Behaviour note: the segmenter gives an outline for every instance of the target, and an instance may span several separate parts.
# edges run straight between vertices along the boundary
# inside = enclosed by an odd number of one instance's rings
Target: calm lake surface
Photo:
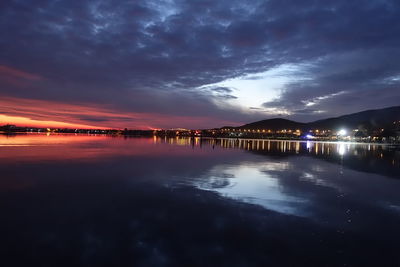
[[[1,266],[400,266],[400,151],[399,147],[365,144],[296,142],[259,140],[160,138],[132,138],[79,135],[0,135],[0,256]]]

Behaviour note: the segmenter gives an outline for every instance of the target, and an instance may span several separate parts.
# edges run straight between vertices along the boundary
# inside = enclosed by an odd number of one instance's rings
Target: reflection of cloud
[[[353,207],[365,209],[367,213],[360,212],[357,216],[367,216],[365,223],[370,223],[370,210],[375,208],[376,214],[382,214],[382,209],[386,204],[387,213],[399,206],[399,181],[375,174],[350,170],[337,164],[325,161],[326,157],[319,154],[312,157],[308,154],[280,153],[273,153],[261,155],[233,149],[211,148],[211,142],[204,141],[202,148],[198,146],[191,147],[191,142],[183,141],[188,139],[135,138],[129,139],[82,135],[53,135],[48,136],[38,135],[18,135],[14,137],[0,136],[0,145],[7,145],[1,147],[0,160],[4,166],[8,166],[11,175],[16,169],[14,163],[27,163],[31,166],[53,163],[65,163],[82,166],[87,163],[94,163],[101,167],[96,170],[102,173],[104,169],[118,176],[134,180],[143,179],[173,188],[181,186],[192,187],[215,192],[226,198],[257,205],[277,212],[310,218],[331,225],[347,225],[348,215],[345,210]],[[359,157],[368,150],[368,144],[348,147],[348,162],[353,148],[360,150]],[[19,181],[12,186],[29,186],[29,181],[25,185]],[[11,188],[9,184],[0,188]],[[371,166],[378,166],[370,161]],[[337,148],[332,147],[333,154]],[[366,164],[359,164],[360,168]],[[30,177],[30,171],[26,177]]]
[[[354,216],[351,208],[358,207],[370,209],[382,209],[382,205],[391,210],[398,210],[398,193],[395,179],[388,179],[378,175],[344,169],[335,164],[310,157],[294,156],[275,160],[269,156],[268,160],[253,157],[254,161],[243,161],[231,165],[223,164],[215,166],[199,179],[194,180],[193,185],[201,189],[214,191],[225,197],[248,203],[252,203],[277,212],[315,219],[315,221],[323,221],[333,225],[340,225],[340,227],[348,227],[349,216]],[[216,184],[217,179],[221,179],[220,187],[214,187],[209,183]],[[369,178],[369,186],[364,186],[366,174]],[[383,205],[381,199],[389,201]],[[376,188],[381,188],[377,193]]]
[[[195,183],[201,189],[216,191],[222,195],[231,198],[254,204],[260,205],[268,209],[288,214],[302,215],[300,204],[306,201],[301,198],[284,194],[277,178],[270,175],[267,171],[282,172],[288,169],[288,163],[270,162],[265,162],[257,164],[247,162],[236,166],[218,165],[208,172],[206,177]]]
[[[289,170],[291,166],[289,162],[267,162],[260,166],[260,171],[264,172],[271,171],[285,171]]]
[[[322,186],[327,187],[334,188],[340,191],[340,187],[339,187],[334,183],[331,181],[324,179],[321,177],[319,177],[319,175],[308,172],[304,172],[300,177],[299,175],[299,181],[304,181],[312,183],[318,186]]]

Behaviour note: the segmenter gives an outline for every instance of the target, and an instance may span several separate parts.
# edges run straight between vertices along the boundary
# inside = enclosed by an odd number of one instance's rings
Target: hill
[[[302,129],[307,125],[304,123],[302,123],[290,120],[278,118],[274,118],[276,119],[269,119],[255,122],[243,125],[237,128],[250,129],[269,129],[274,131],[284,129]]]
[[[243,125],[235,128],[242,129],[268,129],[272,130],[293,129],[309,130],[314,129],[338,129],[342,128],[355,129],[369,129],[382,128],[393,123],[395,121],[400,121],[400,106],[374,110],[369,110],[337,117],[320,120],[308,123],[303,123],[285,119],[278,118],[263,120]]]
[[[376,128],[381,128],[396,121],[400,120],[400,106],[395,107],[391,107],[382,109],[374,110],[369,110],[365,111],[342,116],[335,118],[331,118],[317,121],[307,124],[309,128],[320,128],[324,129],[345,128],[349,128],[354,129],[363,128],[367,129]]]

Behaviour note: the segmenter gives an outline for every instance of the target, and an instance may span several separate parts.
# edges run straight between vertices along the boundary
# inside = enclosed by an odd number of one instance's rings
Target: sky
[[[1,0],[0,5],[0,124],[9,123],[34,126],[149,129],[162,128],[209,128],[243,124],[259,120],[278,117],[305,122],[371,109],[400,105],[400,1],[396,0],[265,0],[161,0],[157,1],[87,0],[74,1],[62,0]]]

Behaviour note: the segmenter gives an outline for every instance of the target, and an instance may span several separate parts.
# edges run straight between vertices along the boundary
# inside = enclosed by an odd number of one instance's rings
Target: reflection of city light
[[[308,151],[310,151],[312,148],[312,143],[309,141],[307,141],[306,146]]]
[[[341,143],[338,145],[338,151],[339,155],[343,156],[344,155],[346,151],[345,146],[345,144]]]
[[[338,135],[343,136],[347,134],[347,131],[344,129],[342,129],[338,131]]]
[[[315,137],[309,134],[307,134],[306,137],[308,139],[313,139]]]

